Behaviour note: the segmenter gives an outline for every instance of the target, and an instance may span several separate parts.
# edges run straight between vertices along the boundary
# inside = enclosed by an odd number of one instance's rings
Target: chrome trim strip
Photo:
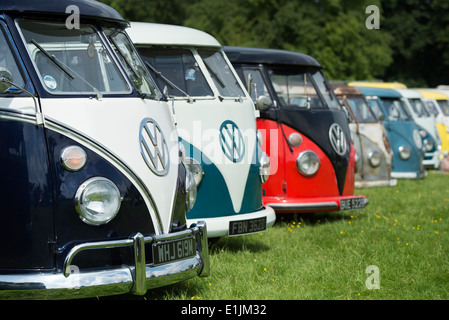
[[[266,205],[271,207],[275,210],[294,211],[306,211],[310,210],[327,209],[336,209],[338,208],[338,204],[339,203],[331,201],[333,202],[328,202],[306,203],[270,203]]]
[[[36,117],[35,115],[27,114],[21,112],[17,110],[0,108],[0,119],[10,120],[23,122],[27,123],[36,124]]]
[[[150,237],[145,238],[141,234],[137,234],[131,238],[122,240],[97,242],[82,244],[73,248],[67,257],[66,261],[71,261],[79,252],[96,248],[108,248],[122,246],[133,246],[135,254],[135,266],[122,265],[108,269],[99,269],[70,273],[71,268],[69,262],[65,265],[64,272],[50,272],[37,271],[30,273],[0,275],[0,299],[68,299],[123,294],[130,294],[144,295],[147,290],[167,285],[197,276],[206,277],[210,274],[210,269],[206,223],[198,222],[186,230],[169,235]],[[194,235],[197,245],[197,254],[193,257],[163,265],[157,266],[145,263],[144,239],[155,241],[163,241],[188,237]],[[69,276],[65,276],[68,272]]]

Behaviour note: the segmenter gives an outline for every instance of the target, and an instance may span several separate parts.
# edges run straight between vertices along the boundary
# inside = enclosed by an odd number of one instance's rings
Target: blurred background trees
[[[284,49],[305,53],[313,56],[324,66],[326,75],[332,80],[369,80],[400,81],[411,87],[434,87],[440,84],[449,84],[449,1],[443,0],[252,0],[102,0],[112,6],[128,20],[182,25],[202,30],[216,37],[222,45],[245,46]],[[365,12],[368,5],[377,5],[380,9],[380,29],[366,29],[365,22],[370,14]]]

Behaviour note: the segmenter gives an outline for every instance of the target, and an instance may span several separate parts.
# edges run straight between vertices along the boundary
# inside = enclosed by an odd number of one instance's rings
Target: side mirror
[[[11,88],[13,79],[12,73],[7,69],[3,67],[0,67],[0,93],[4,93],[6,92]]]
[[[385,116],[382,112],[380,115],[379,113],[378,120],[382,122],[383,121],[385,120]]]
[[[270,98],[264,95],[263,95],[259,97],[256,102],[257,108],[260,110],[264,110],[271,106],[272,103]]]

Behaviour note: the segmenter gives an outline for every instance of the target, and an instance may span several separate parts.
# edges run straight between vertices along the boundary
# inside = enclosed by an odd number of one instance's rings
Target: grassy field
[[[144,296],[130,299],[193,300],[309,300],[390,300],[394,299],[437,300],[449,298],[449,208],[449,175],[431,171],[425,180],[399,180],[397,186],[362,189],[357,189],[356,194],[365,194],[371,203],[363,210],[318,214],[278,216],[276,224],[266,232],[247,236],[221,239],[217,242],[210,244],[211,276],[207,278],[199,278],[151,291]]]

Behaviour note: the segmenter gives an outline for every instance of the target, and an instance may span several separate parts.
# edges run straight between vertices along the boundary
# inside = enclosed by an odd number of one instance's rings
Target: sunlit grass
[[[316,214],[279,216],[275,225],[265,232],[242,237],[224,238],[210,244],[211,276],[207,278],[198,278],[148,292],[142,299],[210,300],[235,299],[251,300],[334,299],[354,300],[361,299],[449,299],[449,243],[448,239],[449,223],[449,176],[431,171],[425,180],[399,180],[396,187],[382,187],[356,190],[356,194],[365,194],[371,203],[364,210]],[[366,282],[371,273],[366,272],[368,266],[376,266],[379,271],[379,289],[368,288]]]

